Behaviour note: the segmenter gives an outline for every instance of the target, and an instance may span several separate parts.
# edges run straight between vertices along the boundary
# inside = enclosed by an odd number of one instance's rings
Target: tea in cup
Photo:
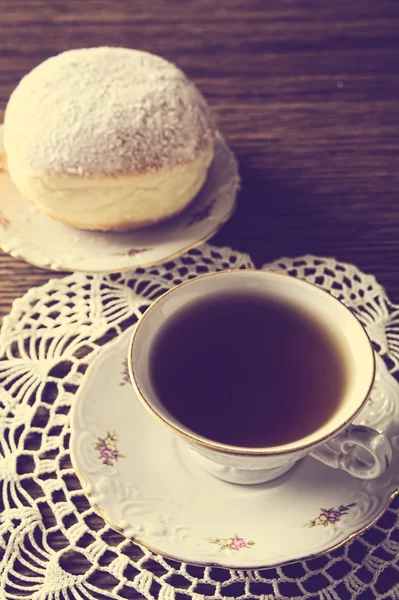
[[[384,435],[368,427],[352,425],[352,421],[365,405],[374,380],[375,364],[373,349],[364,328],[348,308],[321,288],[293,277],[265,271],[233,270],[198,276],[171,289],[153,303],[139,321],[132,338],[129,353],[129,369],[132,382],[144,406],[176,435],[184,440],[196,459],[212,475],[233,483],[251,484],[269,481],[285,473],[301,458],[310,454],[328,465],[341,468],[360,478],[377,478],[389,465],[392,453],[389,442]]]

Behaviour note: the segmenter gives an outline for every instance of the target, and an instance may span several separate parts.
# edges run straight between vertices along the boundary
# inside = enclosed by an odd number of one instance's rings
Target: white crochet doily
[[[134,323],[152,300],[173,285],[201,273],[228,268],[254,267],[249,255],[205,245],[173,261],[157,267],[108,276],[77,274],[52,280],[15,301],[10,315],[5,318],[0,337],[0,600],[77,600],[141,598],[169,600],[215,598],[261,598],[265,600],[291,598],[334,600],[399,597],[399,525],[397,518],[399,503],[396,499],[374,526],[359,537],[326,555],[306,561],[267,570],[243,571],[196,567],[166,559],[132,543],[108,527],[90,506],[71,467],[69,452],[69,409],[89,363],[109,341]],[[329,259],[307,256],[295,259],[281,259],[266,267],[307,279],[326,288],[352,308],[366,326],[376,348],[392,373],[399,369],[399,307],[392,304],[373,276],[363,274],[356,267]]]

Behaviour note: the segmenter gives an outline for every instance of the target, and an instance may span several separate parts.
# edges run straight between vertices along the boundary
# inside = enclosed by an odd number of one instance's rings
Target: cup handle
[[[361,425],[351,425],[331,440],[312,451],[311,456],[319,460],[323,463],[333,468],[340,468],[354,476],[363,479],[374,479],[381,475],[389,466],[392,456],[392,449],[387,437],[383,434],[369,427]]]

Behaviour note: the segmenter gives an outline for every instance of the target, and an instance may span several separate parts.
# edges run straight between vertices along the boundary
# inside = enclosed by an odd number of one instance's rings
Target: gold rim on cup
[[[199,275],[192,279],[187,280],[169,289],[152,303],[140,318],[135,328],[129,345],[128,360],[128,370],[131,381],[143,406],[148,410],[159,420],[176,434],[192,443],[197,444],[212,450],[235,455],[248,456],[264,456],[268,455],[277,456],[299,451],[321,444],[330,439],[351,424],[365,406],[374,383],[376,368],[375,357],[371,342],[365,329],[353,312],[341,301],[319,286],[303,279],[295,278],[287,274],[268,271],[263,272],[279,277],[288,277],[302,284],[311,286],[338,303],[347,310],[350,315],[361,329],[368,343],[372,361],[372,367],[370,383],[364,398],[358,408],[342,423],[332,431],[317,439],[289,450],[278,450],[278,446],[269,449],[255,448],[242,448],[226,445],[216,442],[203,440],[196,437],[194,432],[190,434],[183,431],[178,427],[167,420],[153,408],[138,384],[133,367],[133,348],[136,337],[143,323],[162,300],[168,295],[180,288],[200,279],[228,273],[235,274],[253,272],[260,273],[264,271],[257,269],[228,269]]]

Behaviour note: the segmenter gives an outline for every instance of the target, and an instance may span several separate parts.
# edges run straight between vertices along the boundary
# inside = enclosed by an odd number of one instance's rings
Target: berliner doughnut
[[[6,108],[4,124],[4,143],[9,174],[22,195],[51,217],[83,229],[125,230],[143,227],[166,219],[182,211],[192,200],[203,185],[213,156],[215,131],[208,105],[194,84],[173,64],[160,57],[141,51],[122,48],[100,47],[66,51],[41,63],[23,78],[12,94]]]

